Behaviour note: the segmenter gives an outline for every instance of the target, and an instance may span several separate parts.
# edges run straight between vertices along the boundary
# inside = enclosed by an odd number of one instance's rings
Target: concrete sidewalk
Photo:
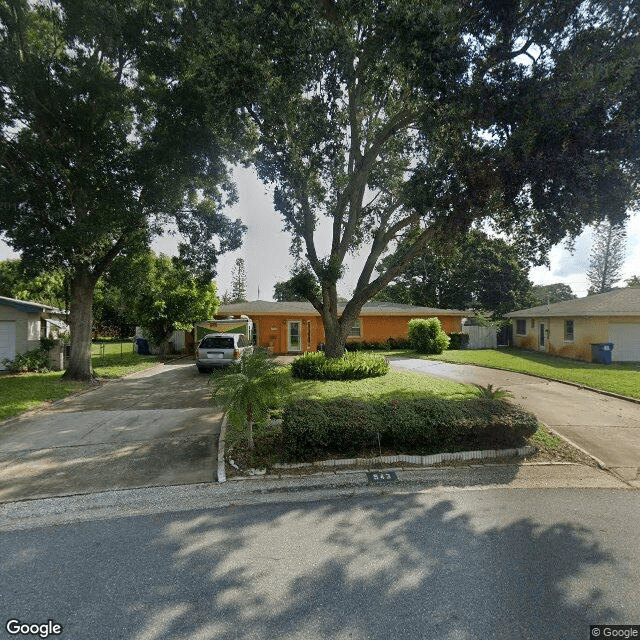
[[[428,360],[401,358],[389,358],[393,369],[410,371],[457,382],[478,384],[504,388],[512,393],[514,402],[537,416],[540,421],[600,461],[607,468],[634,487],[640,488],[640,404],[619,399],[560,383],[512,372],[468,365],[453,364]]]
[[[134,487],[209,482],[214,478],[221,413],[210,405],[207,377],[198,373],[192,360],[177,360],[102,385],[90,391],[72,396],[46,409],[13,418],[0,425],[0,502]]]

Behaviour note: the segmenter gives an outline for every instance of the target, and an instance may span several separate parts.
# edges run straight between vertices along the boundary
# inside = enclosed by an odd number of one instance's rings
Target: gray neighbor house
[[[40,303],[19,300],[0,296],[0,370],[6,369],[2,363],[3,359],[14,360],[17,354],[21,354],[40,347],[40,337],[48,337],[59,328],[65,329],[65,323],[66,313],[59,309]]]

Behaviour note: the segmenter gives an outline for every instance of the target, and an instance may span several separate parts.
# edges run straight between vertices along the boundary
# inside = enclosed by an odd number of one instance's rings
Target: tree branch
[[[125,232],[118,239],[96,264],[92,270],[92,274],[95,276],[96,280],[101,276],[118,254],[130,238],[130,234]]]
[[[336,205],[336,213],[341,219],[345,209],[349,204],[349,217],[337,249],[333,254],[342,263],[354,234],[362,207],[362,199],[365,190],[369,172],[378,155],[387,141],[400,130],[404,128],[414,121],[417,116],[416,112],[406,106],[392,117],[374,138],[372,144],[366,151],[359,166],[351,177],[350,182]]]

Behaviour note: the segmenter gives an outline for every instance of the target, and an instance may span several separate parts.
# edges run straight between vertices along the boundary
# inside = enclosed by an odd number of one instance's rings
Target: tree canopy
[[[199,42],[198,54],[212,69],[228,60],[240,60],[258,92],[239,90],[245,101],[243,113],[254,128],[257,142],[255,161],[261,179],[274,185],[274,205],[322,292],[307,297],[323,318],[328,356],[342,353],[346,336],[363,304],[400,274],[431,243],[453,246],[475,221],[488,220],[517,243],[523,256],[543,263],[550,247],[568,236],[575,237],[586,224],[604,217],[623,220],[628,202],[637,195],[638,42],[636,5],[604,1],[552,0],[500,2],[485,0],[424,2],[419,0],[357,1],[301,0],[284,9],[278,1],[234,4],[233,16],[202,8],[208,32],[221,23],[221,40]],[[346,255],[361,251],[367,256],[353,296],[338,318],[336,284],[343,275]],[[333,232],[328,250],[323,253],[318,242],[319,221],[326,218]],[[411,230],[417,231],[413,243],[398,254],[395,243]],[[397,256],[376,274],[380,259],[388,249]],[[212,85],[208,87],[214,100],[218,88]]]
[[[529,265],[519,257],[518,250],[501,239],[489,238],[485,233],[475,230],[463,236],[455,246],[441,254],[437,247],[429,246],[407,266],[405,270],[377,295],[374,299],[439,308],[473,309],[494,312],[495,317],[516,309],[532,306],[531,283],[528,277]],[[381,260],[380,271],[387,270],[389,262],[396,260],[396,255]]]
[[[36,272],[26,270],[21,259],[0,261],[0,295],[17,299],[42,303],[62,309],[66,308],[68,304],[66,274],[62,269],[58,269]]]
[[[151,252],[136,257],[140,270],[146,272],[144,286],[137,290],[129,290],[129,303],[133,308],[137,321],[143,329],[147,338],[153,343],[159,345],[161,355],[167,352],[169,339],[176,329],[191,330],[196,323],[213,317],[218,309],[219,303],[215,282],[205,283],[190,274],[180,260],[162,255],[156,256]]]
[[[9,0],[0,4],[0,187],[5,201],[0,209],[0,230],[26,263],[67,270],[69,279],[72,348],[67,377],[85,379],[91,375],[89,347],[92,297],[96,282],[116,256],[145,246],[153,235],[174,224],[187,240],[180,248],[186,264],[206,280],[214,274],[218,253],[239,247],[244,226],[224,215],[221,208],[236,197],[228,176],[227,162],[237,160],[244,135],[230,103],[205,104],[199,97],[198,79],[193,72],[193,59],[184,57],[178,44],[182,33],[188,31],[191,17],[179,2],[96,0],[89,5],[68,0],[34,3],[23,0]]]
[[[555,283],[547,285],[533,285],[532,290],[533,302],[534,306],[538,306],[577,299],[570,286],[564,283]]]

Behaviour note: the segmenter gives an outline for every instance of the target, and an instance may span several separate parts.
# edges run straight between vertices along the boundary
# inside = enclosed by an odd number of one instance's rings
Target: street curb
[[[636,488],[630,482],[617,473],[608,465],[603,461],[589,452],[569,438],[549,427],[546,424],[545,426],[549,433],[561,439],[595,461],[600,469],[606,471],[622,482],[632,488]]]
[[[561,439],[587,456],[596,462],[599,468],[605,470],[610,471],[609,467],[604,462],[594,455],[590,453],[583,448],[572,440],[566,436],[556,431],[552,428],[545,424],[544,426],[550,434]]]
[[[309,476],[285,475],[277,477],[230,478],[241,482],[203,483],[120,489],[82,494],[20,500],[0,504],[0,532],[14,531],[116,518],[234,507],[350,497],[447,491],[481,491],[493,489],[521,490],[536,489],[570,489],[574,487],[570,478],[585,479],[584,465],[572,463],[515,463],[506,465],[471,465],[467,467],[394,468],[378,470],[384,472],[396,472],[398,477],[390,484],[377,484],[371,481],[363,470],[349,470],[315,473]],[[589,467],[597,476],[592,475],[582,489],[603,490],[638,490],[605,473],[607,482],[601,484],[602,472]],[[514,487],[510,470],[522,472],[526,475]],[[557,469],[550,484],[549,469]]]
[[[480,364],[469,363],[453,362],[442,360],[429,360],[445,364],[449,364],[467,366],[474,366],[492,370],[503,371],[509,373],[513,373],[552,382],[556,382],[577,388],[593,392],[618,399],[626,400],[640,405],[640,399],[623,395],[608,391],[588,386],[570,381],[561,380],[531,373],[527,373]],[[403,358],[407,360],[412,358]]]
[[[222,483],[226,482],[225,461],[224,457],[226,429],[228,420],[228,415],[226,412],[223,417],[218,438],[217,453],[217,468],[216,479],[218,483]]]

